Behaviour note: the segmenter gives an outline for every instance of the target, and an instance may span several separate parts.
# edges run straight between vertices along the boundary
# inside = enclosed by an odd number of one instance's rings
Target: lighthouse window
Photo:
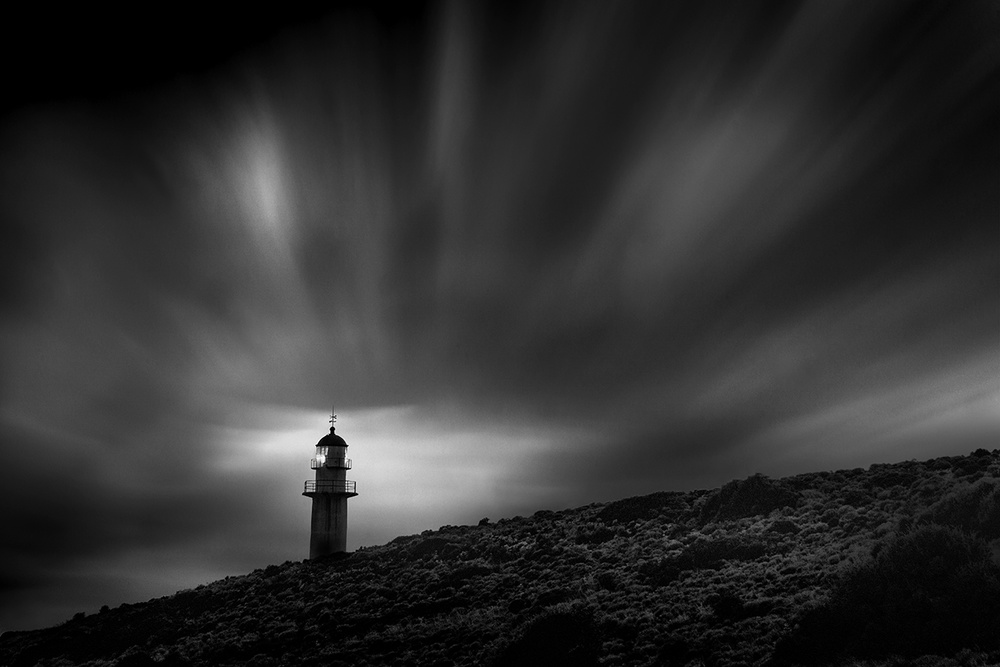
[[[320,465],[324,465],[325,463],[328,452],[328,447],[317,447],[316,461]]]

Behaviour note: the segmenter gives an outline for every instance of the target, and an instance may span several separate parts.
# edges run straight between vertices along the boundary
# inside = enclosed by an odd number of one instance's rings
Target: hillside
[[[758,475],[711,490],[661,493],[470,526],[446,526],[336,558],[271,566],[154,600],[76,617],[57,627],[29,632],[7,632],[0,639],[0,665],[354,665],[767,665],[804,664],[867,665],[1000,665],[1000,450],[978,450],[971,455],[801,475],[775,480]]]

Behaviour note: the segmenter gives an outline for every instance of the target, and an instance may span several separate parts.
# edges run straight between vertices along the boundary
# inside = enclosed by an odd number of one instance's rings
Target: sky
[[[1000,434],[1000,11],[994,2],[623,2],[341,3],[324,12],[222,17],[34,13],[18,25],[26,40],[2,47],[9,72],[0,121],[0,502],[0,631],[51,626],[81,611],[149,599],[308,554],[310,501],[299,494],[334,403],[360,495],[350,500],[349,550],[384,543],[396,536],[667,490],[711,488],[757,472],[777,476],[994,449]]]

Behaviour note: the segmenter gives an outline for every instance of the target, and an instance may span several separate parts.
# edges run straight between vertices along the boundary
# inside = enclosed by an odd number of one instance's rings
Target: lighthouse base
[[[349,496],[318,493],[312,494],[312,514],[309,558],[311,559],[339,552],[347,552],[347,521],[348,517],[347,502]]]

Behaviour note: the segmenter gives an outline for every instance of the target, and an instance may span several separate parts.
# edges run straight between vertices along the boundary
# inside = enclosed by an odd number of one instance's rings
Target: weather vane
[[[332,407],[331,414],[329,421],[331,425],[331,428],[334,428],[337,417],[335,411],[335,403]]]

